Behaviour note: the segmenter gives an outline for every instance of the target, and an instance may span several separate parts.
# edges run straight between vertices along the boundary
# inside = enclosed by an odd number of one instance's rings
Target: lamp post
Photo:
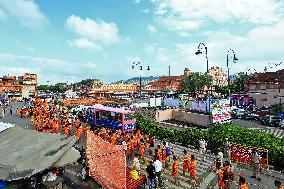
[[[228,79],[228,98],[230,95],[230,87],[229,89],[230,85],[230,70],[229,61],[232,60],[234,64],[235,63],[237,63],[235,62],[239,60],[237,59],[234,51],[234,50],[231,49],[227,51],[227,71],[228,77],[227,75]],[[231,52],[232,54],[232,55],[230,58],[229,55]]]
[[[203,47],[205,50],[205,54],[207,66],[207,74],[209,70],[209,63],[207,53],[208,52],[207,48],[204,43],[199,43],[197,52],[194,54],[199,55],[203,53],[204,53]]]
[[[208,50],[207,46],[203,43],[199,43],[197,52],[194,54],[199,55],[205,53],[207,70],[206,72],[208,75],[209,71],[209,67],[208,54]],[[210,83],[208,80],[208,88],[207,92],[208,104],[208,108],[206,107],[207,110],[210,114],[210,100],[209,93],[208,91],[210,87],[209,88]]]
[[[143,67],[140,62],[133,62],[132,66],[132,70],[135,70],[133,69],[137,68],[141,71],[143,70]],[[142,81],[141,72],[140,73],[139,83],[140,85],[139,90],[139,94],[140,102],[141,104],[142,98]],[[150,71],[150,67],[148,65],[146,70],[149,71]]]

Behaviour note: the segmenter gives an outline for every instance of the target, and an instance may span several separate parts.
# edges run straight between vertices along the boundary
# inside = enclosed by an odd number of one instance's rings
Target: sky
[[[256,71],[263,71],[265,66],[271,71],[284,68],[284,0],[157,0],[38,0],[0,0],[0,75],[21,75],[27,72],[38,74],[40,84],[63,82],[74,82],[89,78],[97,78],[106,83],[141,75],[146,76],[168,75],[168,66],[171,66],[171,75],[181,75],[185,67],[193,71],[206,72],[206,60],[204,48],[200,50],[204,53],[195,56],[199,43],[204,43],[208,50],[209,67],[214,66],[220,66],[226,70],[226,60],[227,52],[229,57],[230,73],[256,69]],[[132,63],[139,61],[143,67],[142,73],[137,69],[131,70]],[[269,68],[269,64],[283,62],[279,67]],[[231,48],[239,60],[235,63],[231,62],[233,54]],[[147,71],[147,66],[151,68]]]

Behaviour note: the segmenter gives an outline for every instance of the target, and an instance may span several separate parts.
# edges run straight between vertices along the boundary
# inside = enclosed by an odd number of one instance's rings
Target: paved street
[[[283,129],[279,127],[273,127],[261,125],[259,122],[253,121],[244,120],[238,119],[233,119],[233,121],[232,122],[242,127],[255,130],[258,130],[262,132],[267,132],[265,133],[271,134],[279,138],[284,138],[284,129]]]

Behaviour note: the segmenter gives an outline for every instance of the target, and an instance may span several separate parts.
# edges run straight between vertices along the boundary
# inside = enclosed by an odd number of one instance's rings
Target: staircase
[[[214,162],[216,158],[214,155],[205,154],[201,154],[195,149],[191,149],[178,145],[170,143],[169,144],[170,147],[174,147],[174,152],[176,157],[181,157],[180,163],[179,166],[179,174],[177,178],[178,184],[176,185],[171,175],[172,170],[171,166],[173,162],[172,157],[171,155],[171,160],[168,164],[169,166],[162,173],[162,179],[164,183],[165,189],[187,189],[200,188],[199,184],[198,186],[193,183],[191,183],[189,173],[188,174],[187,172],[185,176],[182,175],[183,171],[183,159],[184,155],[183,150],[187,150],[190,155],[194,155],[197,160],[197,179],[201,186],[205,184],[201,184],[206,177],[210,174],[209,169],[210,167]],[[147,175],[146,171],[145,171],[149,161],[151,157],[147,155],[145,156],[146,164],[141,161],[141,172],[146,175]],[[157,140],[155,142],[155,147],[151,149],[154,151],[154,149],[158,144],[162,144],[162,142]],[[215,177],[215,173],[214,176],[212,179]],[[212,178],[212,173],[211,176]]]

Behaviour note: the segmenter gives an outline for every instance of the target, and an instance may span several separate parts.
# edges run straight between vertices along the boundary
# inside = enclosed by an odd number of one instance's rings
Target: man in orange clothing
[[[85,123],[83,127],[83,132],[86,137],[87,135],[87,133],[89,129],[87,124]]]
[[[79,126],[76,130],[76,137],[79,143],[79,141],[80,140],[83,130],[81,126]]]
[[[117,134],[115,133],[111,136],[110,140],[110,144],[113,144],[113,146],[116,142],[117,138]]]
[[[128,160],[130,158],[132,149],[131,150],[132,147],[131,140],[129,137],[126,143],[127,147],[127,154]]]
[[[184,149],[184,153],[185,157],[184,155],[183,170],[183,176],[185,176],[185,172],[189,172],[190,168],[190,164],[191,160],[190,162],[190,157],[189,153],[185,150]]]
[[[145,162],[144,155],[145,148],[145,144],[143,140],[141,138],[139,144],[139,149],[140,155],[143,161]]]
[[[218,185],[219,189],[222,189],[224,186],[223,175],[223,171],[220,164],[218,164],[217,167],[218,182]]]
[[[249,189],[249,185],[246,183],[246,179],[242,176],[240,174],[239,183],[239,189]]]
[[[175,156],[173,156],[173,160],[174,160],[172,167],[172,176],[174,180],[174,183],[177,184],[177,179],[179,166],[179,162],[177,157]]]
[[[40,128],[40,124],[37,120],[35,123],[35,130],[39,130]]]
[[[156,150],[155,153],[156,159],[160,160],[162,163],[162,150],[160,145],[158,145]]]
[[[70,131],[69,130],[69,126],[64,126],[63,129],[63,134],[67,136],[69,136]]]
[[[190,176],[192,180],[196,181],[197,167],[197,163],[195,158],[194,155],[191,155],[190,171]]]
[[[34,116],[32,114],[31,117],[30,121],[33,126],[35,121],[34,119]]]

